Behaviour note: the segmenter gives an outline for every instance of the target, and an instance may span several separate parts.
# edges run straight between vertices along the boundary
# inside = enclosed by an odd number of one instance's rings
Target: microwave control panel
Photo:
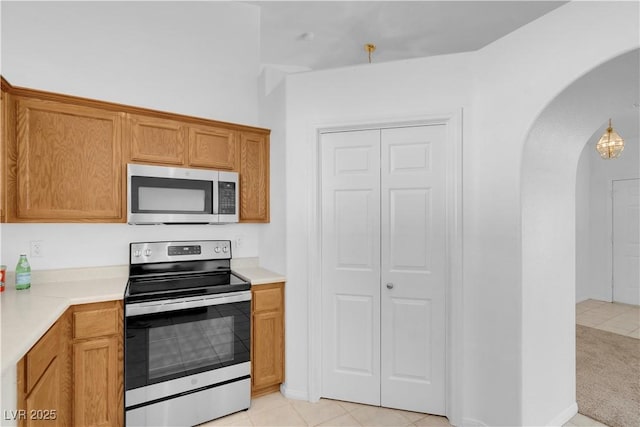
[[[232,215],[236,214],[236,184],[233,182],[220,182],[218,187],[219,191],[219,199],[218,214],[230,214]]]

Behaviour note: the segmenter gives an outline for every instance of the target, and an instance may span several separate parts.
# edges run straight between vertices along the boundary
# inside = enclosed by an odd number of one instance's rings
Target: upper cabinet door
[[[124,220],[122,204],[121,130],[122,114],[115,112],[60,102],[18,97],[16,101],[17,125],[16,143],[10,161],[15,163],[15,175],[11,184],[15,190],[15,201],[9,210],[9,215],[17,221],[58,222],[74,221],[103,222],[120,222]]]
[[[7,110],[6,105],[8,101],[8,94],[5,94],[3,87],[0,91],[0,222],[5,222],[6,218],[5,200],[6,161],[7,157],[6,152],[7,129],[6,122],[6,114]]]
[[[191,125],[189,128],[189,166],[203,167],[216,169],[237,170],[237,132],[228,129],[203,126],[197,126]]]
[[[159,163],[163,164],[181,166],[185,165],[186,152],[185,151],[186,137],[185,139],[186,129],[181,122],[148,116],[144,116],[131,114],[129,117],[129,130],[128,134],[129,150],[129,159],[133,161]]]
[[[263,134],[243,132],[240,138],[240,222],[269,222],[269,139],[268,135]]]

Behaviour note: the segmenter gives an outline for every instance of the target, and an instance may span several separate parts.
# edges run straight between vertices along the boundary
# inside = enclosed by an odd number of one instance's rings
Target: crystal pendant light
[[[624,141],[620,135],[613,129],[611,123],[611,119],[609,119],[609,125],[606,131],[599,140],[596,146],[596,148],[600,155],[604,159],[610,159],[619,157],[624,148]]]

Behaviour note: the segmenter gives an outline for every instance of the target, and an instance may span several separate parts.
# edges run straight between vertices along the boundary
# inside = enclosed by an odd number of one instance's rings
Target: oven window
[[[157,327],[149,330],[149,359],[148,376],[150,380],[173,375],[178,373],[231,361],[234,356],[234,326],[233,317],[220,318],[203,320],[190,323]]]
[[[125,318],[125,368],[126,390],[132,389],[223,367],[250,361],[250,300],[232,303],[174,311],[129,317]]]

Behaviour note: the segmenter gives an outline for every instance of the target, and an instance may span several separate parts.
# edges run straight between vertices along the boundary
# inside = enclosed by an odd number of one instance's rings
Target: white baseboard
[[[578,407],[576,402],[575,402],[569,406],[569,407],[562,411],[547,424],[549,426],[562,426],[566,423],[578,413]]]
[[[309,401],[308,394],[306,390],[297,390],[290,388],[286,383],[282,383],[280,387],[280,391],[282,395],[288,399],[297,400]]]
[[[463,418],[462,422],[463,422],[462,426],[467,427],[486,427],[488,426],[484,423],[478,420],[467,418]]]

